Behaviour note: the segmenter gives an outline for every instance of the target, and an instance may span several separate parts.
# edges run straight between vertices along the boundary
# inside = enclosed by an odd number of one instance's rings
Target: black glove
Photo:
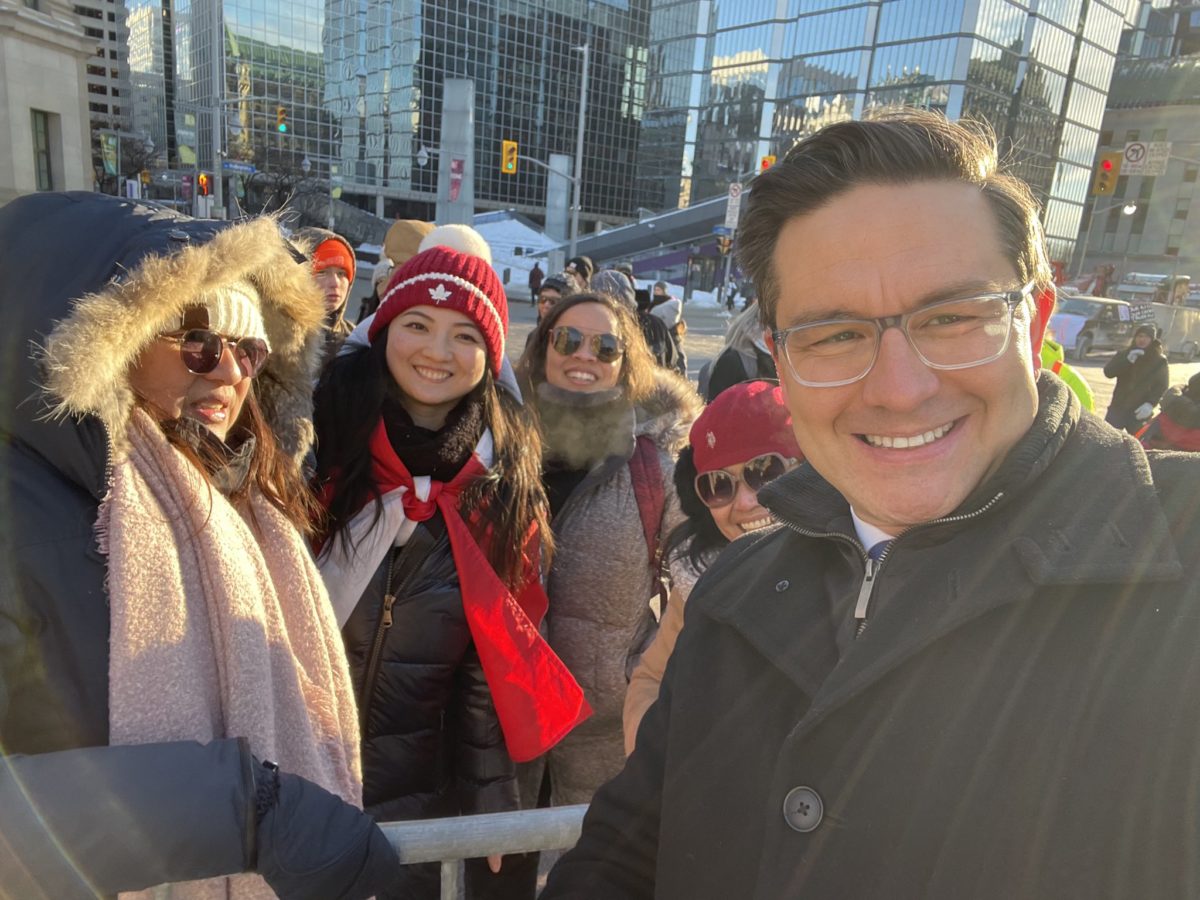
[[[371,817],[314,783],[296,775],[280,772],[275,766],[254,762],[257,798],[257,871],[282,900],[357,900],[378,894],[399,876],[399,857]]]

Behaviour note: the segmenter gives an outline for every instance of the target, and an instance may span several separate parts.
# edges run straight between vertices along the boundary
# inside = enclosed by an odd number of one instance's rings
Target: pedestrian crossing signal
[[[1110,196],[1114,194],[1123,156],[1122,151],[1101,153],[1096,164],[1092,189],[1093,196]]]
[[[518,149],[518,142],[510,140],[502,140],[501,173],[508,175],[515,175],[517,171]]]
[[[197,175],[197,183],[200,196],[208,196],[210,193],[210,176],[206,173],[202,172]]]

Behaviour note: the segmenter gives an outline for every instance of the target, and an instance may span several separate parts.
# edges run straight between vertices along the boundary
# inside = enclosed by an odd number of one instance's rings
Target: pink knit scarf
[[[97,527],[102,552],[107,555],[107,587],[111,613],[109,680],[110,743],[121,744],[246,737],[254,754],[317,783],[352,803],[361,805],[361,773],[356,711],[345,654],[321,578],[296,528],[256,490],[241,510],[231,505],[167,439],[149,416],[135,409],[129,428],[130,452],[114,465],[110,493],[101,506]],[[199,900],[275,896],[256,875],[189,883],[173,889],[170,896]]]

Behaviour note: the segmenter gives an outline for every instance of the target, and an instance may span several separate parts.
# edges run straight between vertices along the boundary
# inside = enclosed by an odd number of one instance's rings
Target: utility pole
[[[211,119],[212,133],[212,149],[214,190],[213,195],[213,204],[217,211],[216,218],[225,219],[223,185],[224,88],[224,44],[222,26],[221,8],[223,0],[212,0],[211,64],[214,102]]]
[[[573,203],[569,251],[569,258],[575,258],[577,248],[580,212],[582,197],[582,171],[586,113],[589,70],[590,45],[585,42],[584,46],[571,48],[582,53],[582,66],[575,161]]]

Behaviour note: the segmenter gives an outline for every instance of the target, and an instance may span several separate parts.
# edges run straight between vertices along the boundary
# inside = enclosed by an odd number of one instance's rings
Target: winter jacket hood
[[[654,388],[636,409],[635,436],[647,435],[662,449],[674,455],[686,444],[691,424],[703,409],[703,402],[691,383],[681,376],[669,370],[656,368]]]
[[[1178,425],[1187,429],[1200,429],[1200,404],[1181,388],[1175,387],[1169,389],[1162,399],[1162,412],[1168,416]]]
[[[126,451],[125,430],[136,399],[126,376],[139,355],[201,292],[239,281],[252,283],[262,298],[262,314],[272,353],[254,388],[267,421],[285,450],[299,461],[311,443],[311,373],[319,353],[323,312],[320,293],[300,253],[283,238],[274,218],[227,222],[193,219],[156,206],[93,193],[36,193],[18,198],[0,209],[0,271],[6,284],[21,285],[26,302],[6,302],[0,309],[1,357],[12,376],[6,380],[14,394],[0,408],[0,436],[21,442],[98,499],[103,495],[110,456]]]

